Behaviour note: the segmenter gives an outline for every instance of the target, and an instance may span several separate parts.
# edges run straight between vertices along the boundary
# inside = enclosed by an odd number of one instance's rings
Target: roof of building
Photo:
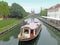
[[[56,5],[51,7],[47,10],[54,10],[58,8],[60,8],[60,4],[58,4]]]
[[[58,4],[54,7],[56,8],[60,8],[60,4]]]

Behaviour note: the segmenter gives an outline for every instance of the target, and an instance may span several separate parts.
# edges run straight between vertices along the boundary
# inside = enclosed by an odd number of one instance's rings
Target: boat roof
[[[40,22],[40,20],[36,18],[34,18],[33,22],[31,18],[29,18],[24,20],[24,21],[28,23],[37,22],[41,23]]]
[[[22,27],[22,28],[27,27],[31,29],[35,29],[39,26],[37,25],[40,25],[40,23],[32,23],[34,22],[27,24],[23,26]]]

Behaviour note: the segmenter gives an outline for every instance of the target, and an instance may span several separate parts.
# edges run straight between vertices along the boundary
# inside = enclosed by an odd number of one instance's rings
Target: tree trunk
[[[8,18],[8,17],[4,15],[3,18],[3,20],[7,20]]]

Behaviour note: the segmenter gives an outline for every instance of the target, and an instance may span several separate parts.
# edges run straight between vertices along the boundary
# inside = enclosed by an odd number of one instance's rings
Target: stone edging
[[[47,22],[47,21],[42,18],[40,18],[40,20],[51,26],[59,31],[60,31],[60,29],[53,25]]]

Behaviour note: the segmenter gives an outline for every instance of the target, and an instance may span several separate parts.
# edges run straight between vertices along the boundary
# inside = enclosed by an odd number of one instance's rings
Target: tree
[[[23,6],[18,5],[20,4],[13,3],[11,7],[10,8],[10,17],[19,18],[24,18],[22,17],[26,16],[26,12],[25,11],[22,7]]]
[[[0,16],[3,16],[4,18],[8,16],[9,14],[9,7],[7,2],[1,1],[0,4]]]
[[[47,9],[43,9],[45,10],[41,10],[40,15],[41,16],[47,16]]]

